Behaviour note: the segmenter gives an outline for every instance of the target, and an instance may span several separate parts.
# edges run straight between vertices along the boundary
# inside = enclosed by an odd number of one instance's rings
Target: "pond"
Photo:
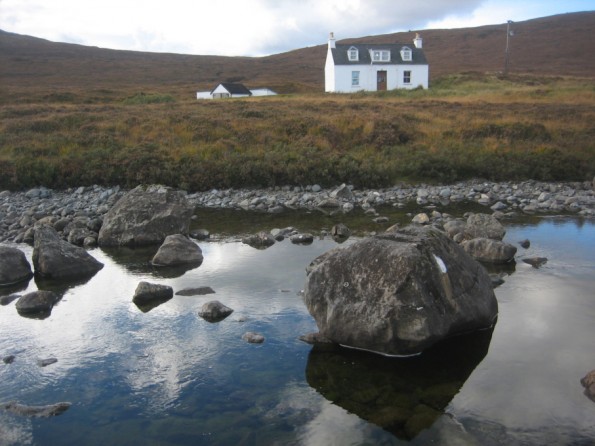
[[[204,210],[195,225],[211,230],[214,239],[199,243],[205,259],[200,267],[187,271],[153,269],[148,262],[154,250],[90,250],[106,266],[84,284],[27,284],[19,293],[50,286],[64,294],[49,317],[40,320],[18,316],[14,302],[0,308],[0,357],[15,355],[13,364],[0,364],[0,402],[16,401],[33,406],[69,401],[73,406],[57,418],[26,418],[0,410],[0,445],[23,444],[48,445],[356,445],[435,444],[495,445],[564,444],[583,445],[595,443],[595,403],[585,396],[578,380],[595,367],[595,222],[566,217],[522,219],[507,223],[506,242],[531,241],[530,249],[519,248],[517,256],[543,256],[550,260],[538,269],[521,262],[506,270],[505,282],[495,290],[499,305],[499,318],[494,330],[456,338],[414,358],[386,358],[351,350],[321,351],[298,340],[298,336],[317,330],[299,295],[305,283],[305,268],[316,256],[338,245],[321,231],[339,220],[353,228],[357,236],[383,228],[370,222],[371,217],[356,213],[346,216],[297,213],[275,215]],[[197,296],[178,296],[144,313],[131,300],[140,280],[169,285],[175,290],[209,285],[216,294]],[[238,234],[291,225],[318,234],[312,245],[295,245],[286,240],[261,251],[237,241]],[[209,323],[196,315],[204,302],[215,299],[234,309],[234,314],[219,323]],[[241,339],[248,330],[266,336],[263,344],[249,344]],[[390,210],[391,222],[411,220],[403,211]],[[56,357],[56,363],[40,368],[38,360]],[[18,245],[31,259],[31,248]]]

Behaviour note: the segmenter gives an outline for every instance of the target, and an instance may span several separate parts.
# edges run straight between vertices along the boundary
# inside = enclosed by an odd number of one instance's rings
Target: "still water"
[[[505,241],[531,240],[531,248],[518,250],[516,267],[506,270],[505,283],[496,289],[500,317],[493,331],[457,338],[415,358],[390,359],[353,351],[319,351],[298,340],[298,336],[317,330],[299,295],[305,283],[305,267],[318,255],[338,245],[326,235],[305,246],[284,241],[262,251],[233,240],[237,234],[292,225],[303,231],[318,231],[334,222],[317,214],[268,215],[204,211],[196,224],[215,233],[214,241],[199,243],[205,259],[200,267],[187,271],[153,269],[148,262],[154,250],[91,250],[105,267],[84,284],[36,284],[33,280],[18,293],[50,287],[64,294],[48,318],[41,320],[19,317],[13,302],[0,308],[0,357],[15,355],[13,364],[0,363],[0,403],[15,401],[32,406],[72,401],[71,409],[54,418],[26,418],[0,410],[0,445],[389,445],[400,444],[515,445],[586,445],[595,443],[595,403],[586,397],[578,380],[595,366],[595,223],[569,218],[542,218],[508,223]],[[209,285],[217,293],[204,296],[178,296],[145,313],[131,302],[137,284],[143,280],[172,286],[175,290]],[[215,299],[234,309],[233,315],[218,323],[208,323],[196,315],[204,302]],[[361,232],[380,230],[369,218],[355,214],[338,218]],[[548,262],[538,270],[520,261],[523,256],[547,256]],[[266,336],[264,344],[248,344],[240,338],[249,330]],[[52,357],[59,361],[43,368],[36,361]],[[411,218],[394,214],[392,222]],[[32,248],[20,246],[30,258]],[[16,290],[0,290],[2,296]]]

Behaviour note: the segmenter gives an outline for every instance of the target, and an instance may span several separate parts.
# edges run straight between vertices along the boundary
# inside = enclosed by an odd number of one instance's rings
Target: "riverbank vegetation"
[[[38,88],[1,93],[0,110],[0,188],[13,190],[42,185],[54,188],[95,184],[133,186],[139,183],[162,183],[192,191],[213,188],[312,184],[331,185],[345,182],[360,187],[385,187],[401,182],[419,181],[444,183],[473,178],[492,180],[589,180],[595,173],[595,84],[592,79],[517,76],[507,78],[469,73],[436,79],[429,90],[399,91],[346,95],[308,94],[229,100],[194,100],[191,89],[115,90],[45,90]]]

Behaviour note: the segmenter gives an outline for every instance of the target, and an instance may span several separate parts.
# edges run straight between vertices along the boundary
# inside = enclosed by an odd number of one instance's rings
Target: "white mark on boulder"
[[[434,254],[435,255],[433,255],[436,261],[436,262],[440,269],[442,273],[446,273],[447,272],[447,268],[444,262],[441,258]]]

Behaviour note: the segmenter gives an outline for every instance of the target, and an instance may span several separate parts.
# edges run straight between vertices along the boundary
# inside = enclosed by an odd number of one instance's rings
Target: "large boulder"
[[[152,264],[158,266],[200,265],[203,260],[202,252],[199,246],[184,235],[178,234],[167,236],[155,255],[152,260]]]
[[[473,214],[468,217],[464,233],[466,239],[483,238],[498,240],[502,240],[507,232],[504,227],[494,216],[481,213],[476,214]]]
[[[32,257],[35,273],[40,277],[52,279],[75,279],[94,275],[98,271],[103,268],[103,264],[97,260],[92,256],[83,248],[72,245],[66,241],[62,240],[54,228],[43,224],[35,229],[34,246]]]
[[[304,293],[305,304],[317,323],[321,335],[339,344],[389,355],[407,355],[419,353],[436,342],[457,334],[490,327],[495,323],[498,307],[489,276],[484,268],[442,232],[430,227],[411,226],[397,232],[370,237],[345,248],[336,248],[319,257],[310,265]]]
[[[16,248],[0,246],[0,286],[10,285],[29,279],[33,274],[30,265],[23,252]]]
[[[471,240],[463,241],[461,245],[465,251],[475,259],[481,262],[487,263],[500,264],[508,263],[514,260],[517,249],[515,246],[501,241],[484,238],[476,238]]]
[[[125,194],[106,214],[98,238],[98,245],[103,246],[139,246],[163,243],[166,236],[174,234],[188,235],[190,220],[194,211],[193,207],[186,198],[185,192],[162,186],[154,185],[152,186],[139,186]]]

